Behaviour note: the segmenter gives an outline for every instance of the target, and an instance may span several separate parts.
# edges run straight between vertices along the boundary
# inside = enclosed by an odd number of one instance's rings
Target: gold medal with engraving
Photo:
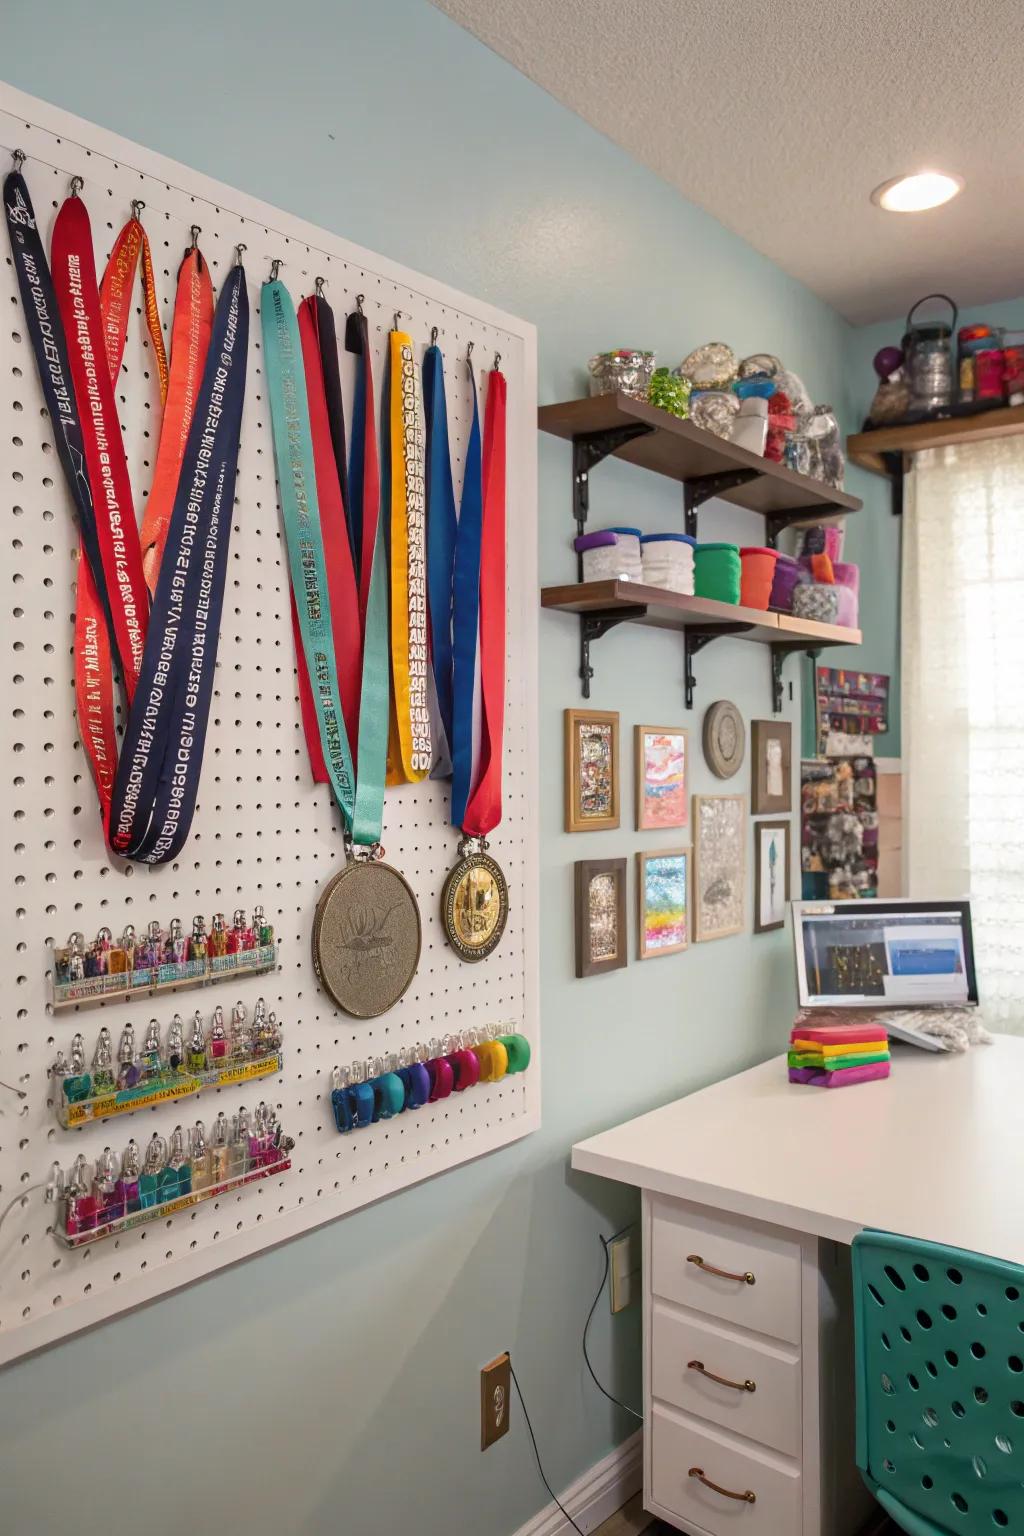
[[[376,1017],[393,1007],[405,993],[416,973],[421,947],[421,919],[415,896],[406,879],[390,865],[372,858],[351,860],[326,886],[317,904],[312,935],[312,959],[319,983],[339,1008],[358,1018]]]
[[[448,875],[442,892],[441,913],[447,939],[461,959],[472,962],[484,959],[496,948],[502,936],[508,916],[508,886],[503,872],[497,862],[486,852],[488,845],[486,839],[464,838],[459,844],[460,860]]]

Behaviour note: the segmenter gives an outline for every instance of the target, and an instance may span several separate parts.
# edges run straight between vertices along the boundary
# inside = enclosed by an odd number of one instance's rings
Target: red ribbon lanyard
[[[500,822],[502,811],[502,763],[505,699],[506,613],[506,379],[498,370],[489,373],[482,452],[482,520],[479,612],[481,700],[481,741],[477,780],[466,809],[462,828],[469,836],[484,837]]]
[[[214,312],[214,300],[209,267],[195,245],[187,251],[179,269],[172,327],[172,346],[169,379],[160,383],[164,412],[153,479],[142,522],[141,541],[144,574],[150,593],[154,592],[173,509],[180,471],[210,342]],[[145,284],[145,256],[149,243],[143,246]]]
[[[104,578],[129,702],[134,695],[148,622],[149,599],[143,574],[140,544],[125,453],[104,342],[104,328],[97,285],[90,223],[83,199],[72,194],[59,209],[53,231],[51,257],[54,286],[68,342],[70,369],[80,412],[85,461],[92,490]]]

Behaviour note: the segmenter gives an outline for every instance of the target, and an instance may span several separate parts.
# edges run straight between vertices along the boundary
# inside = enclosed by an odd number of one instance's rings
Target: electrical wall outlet
[[[481,1451],[486,1450],[509,1431],[511,1375],[510,1357],[507,1351],[482,1368],[480,1375],[481,1393]]]
[[[633,1278],[639,1271],[639,1264],[634,1255],[634,1233],[627,1233],[613,1242],[610,1246],[609,1256],[610,1262],[610,1304],[612,1315],[616,1314],[629,1306],[633,1298]]]

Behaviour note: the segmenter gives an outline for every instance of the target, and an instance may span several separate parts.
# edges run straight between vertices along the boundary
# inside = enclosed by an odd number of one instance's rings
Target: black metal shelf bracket
[[[748,624],[738,623],[717,626],[713,628],[703,629],[697,626],[687,627],[684,632],[684,670],[685,706],[688,710],[693,708],[696,680],[693,668],[693,658],[711,642],[719,638],[746,632],[754,626]]]
[[[810,646],[805,642],[775,642],[771,645],[772,705],[774,715],[781,713],[783,702],[783,685],[782,670],[784,662],[789,655],[802,651],[814,661],[821,655],[821,648]],[[790,685],[790,693],[792,698],[792,689]]]
[[[592,433],[576,435],[573,439],[573,513],[579,535],[583,533],[589,509],[589,474],[592,469],[623,446],[636,438],[650,434],[655,429],[648,424],[637,422]]]
[[[590,699],[590,684],[594,674],[590,656],[591,643],[601,638],[621,623],[644,618],[648,610],[644,604],[610,610],[597,610],[580,615],[580,628],[581,642],[579,675],[581,680],[583,699]]]
[[[836,503],[824,503],[814,507],[797,508],[789,511],[783,511],[765,515],[766,545],[772,548],[777,548],[779,534],[794,523],[809,523],[813,525],[830,516],[849,513],[850,509]]]
[[[694,538],[698,537],[697,508],[706,501],[761,477],[762,472],[756,469],[739,469],[725,472],[692,478],[683,483],[685,533]]]

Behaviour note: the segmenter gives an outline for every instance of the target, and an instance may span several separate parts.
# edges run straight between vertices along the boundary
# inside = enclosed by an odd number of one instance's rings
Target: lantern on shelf
[[[912,306],[907,318],[907,330],[902,342],[907,380],[910,392],[910,413],[932,416],[949,412],[953,402],[955,370],[954,365],[953,344],[958,312],[956,304],[947,295],[937,293],[927,295]],[[916,325],[913,318],[921,306],[934,299],[948,304],[952,313],[951,323],[936,321]]]

